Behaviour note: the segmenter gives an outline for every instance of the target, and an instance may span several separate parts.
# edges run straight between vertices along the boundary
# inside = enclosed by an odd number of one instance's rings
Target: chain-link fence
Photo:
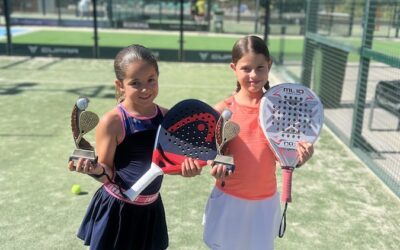
[[[346,1],[325,1],[309,0],[307,8],[308,19],[306,24],[305,47],[300,78],[302,82],[312,87],[320,95],[325,107],[326,123],[396,194],[400,197],[400,64],[399,13],[400,1],[380,1],[376,0],[362,1],[358,0]]]

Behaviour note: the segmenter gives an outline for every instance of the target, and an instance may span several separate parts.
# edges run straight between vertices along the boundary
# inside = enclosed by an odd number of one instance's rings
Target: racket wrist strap
[[[284,235],[286,230],[286,213],[288,205],[287,201],[285,204],[285,205],[281,220],[279,230],[279,238],[283,238]]]

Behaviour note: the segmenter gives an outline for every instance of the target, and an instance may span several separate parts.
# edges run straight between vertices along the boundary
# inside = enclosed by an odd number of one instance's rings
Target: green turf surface
[[[74,147],[70,127],[70,113],[74,102],[79,94],[88,95],[91,99],[89,110],[102,114],[115,105],[114,98],[112,60],[40,59],[0,57],[0,103],[1,107],[0,140],[0,187],[0,240],[2,249],[64,249],[86,249],[75,235],[91,198],[100,184],[87,176],[67,171],[67,160]],[[323,130],[321,137],[315,147],[315,156],[294,175],[293,203],[289,205],[287,231],[284,239],[276,239],[276,250],[353,249],[397,249],[400,244],[400,202],[377,178],[333,137],[327,130]],[[202,215],[213,181],[206,167],[200,177],[184,178],[177,176],[166,176],[162,189],[170,235],[170,250],[181,249],[199,250],[206,249],[202,241]],[[235,79],[227,64],[214,64],[166,63],[160,62],[160,92],[157,102],[167,108],[185,98],[197,98],[212,104],[230,94],[235,89]],[[85,194],[77,196],[70,193],[70,188],[74,183],[80,184]],[[93,142],[93,131],[85,137]]]

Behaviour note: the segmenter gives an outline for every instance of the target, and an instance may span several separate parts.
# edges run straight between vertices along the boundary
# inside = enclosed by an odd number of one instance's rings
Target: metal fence
[[[399,197],[400,195],[400,41],[399,37],[400,19],[400,1],[357,0],[347,1],[325,1],[309,0],[307,7],[307,17],[304,53],[302,64],[302,69],[299,76],[302,82],[312,87],[320,95],[325,107],[326,123]]]

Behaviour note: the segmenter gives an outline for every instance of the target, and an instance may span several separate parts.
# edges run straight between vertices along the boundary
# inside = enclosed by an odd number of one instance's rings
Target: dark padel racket
[[[217,153],[215,142],[215,131],[216,125],[219,115],[211,106],[201,101],[193,99],[188,99],[178,103],[168,111],[158,129],[150,168],[132,187],[123,193],[133,201],[157,176],[164,174],[173,174],[180,173],[181,169],[181,165],[185,158],[190,157],[198,160],[202,166],[206,165],[207,160],[213,160]]]
[[[306,141],[313,144],[319,136],[323,123],[324,118],[323,111],[323,106],[316,94],[306,86],[300,84],[282,83],[271,88],[263,95],[260,105],[260,111],[259,118],[262,129],[283,170],[282,179],[282,190],[281,199],[285,204],[285,208],[281,224],[280,237],[284,234],[286,222],[286,211],[288,202],[291,202],[292,174],[298,163],[297,143],[300,141]]]

